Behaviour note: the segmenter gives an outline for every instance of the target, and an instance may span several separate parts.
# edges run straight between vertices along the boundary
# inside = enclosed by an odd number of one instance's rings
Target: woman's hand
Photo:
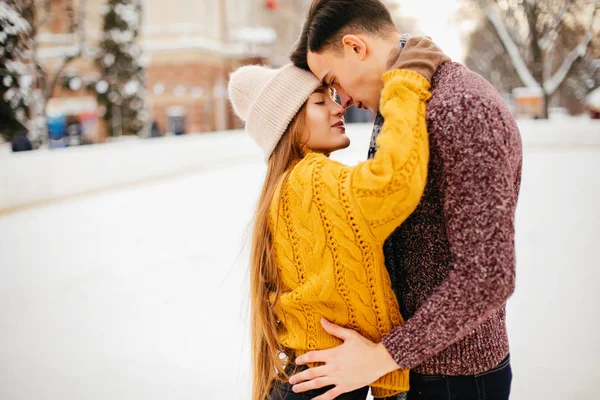
[[[408,69],[416,72],[422,75],[430,81],[440,65],[451,60],[429,37],[412,37],[407,42],[403,49],[398,48],[392,51],[388,60],[388,70],[395,69]]]

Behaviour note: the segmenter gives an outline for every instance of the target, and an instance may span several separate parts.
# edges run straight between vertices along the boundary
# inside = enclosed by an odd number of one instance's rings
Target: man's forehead
[[[322,86],[327,87],[329,87],[330,86],[328,80],[328,78],[329,72],[325,72],[324,74],[320,74],[323,76],[318,77],[321,81]]]
[[[311,70],[317,77],[325,86],[325,80],[330,71],[326,64],[324,55],[311,52],[307,52],[307,62]]]

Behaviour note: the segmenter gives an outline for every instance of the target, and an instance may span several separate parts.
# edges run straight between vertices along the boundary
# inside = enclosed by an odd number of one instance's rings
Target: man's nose
[[[339,91],[337,92],[340,99],[340,103],[345,109],[350,107],[351,105],[352,107],[352,98],[344,92],[343,91]]]

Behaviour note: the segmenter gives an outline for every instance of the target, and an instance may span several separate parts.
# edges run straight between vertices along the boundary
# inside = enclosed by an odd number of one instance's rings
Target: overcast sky
[[[416,18],[419,26],[423,33],[430,37],[454,60],[461,62],[464,60],[464,50],[463,41],[460,36],[460,32],[459,27],[454,21],[458,6],[458,2],[454,0],[398,0],[400,7],[400,14]]]

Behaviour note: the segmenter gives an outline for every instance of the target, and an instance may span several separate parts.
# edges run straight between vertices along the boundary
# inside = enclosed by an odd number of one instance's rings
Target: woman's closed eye
[[[320,93],[314,98],[314,104],[318,105],[322,105],[325,104],[326,100],[325,95]]]

